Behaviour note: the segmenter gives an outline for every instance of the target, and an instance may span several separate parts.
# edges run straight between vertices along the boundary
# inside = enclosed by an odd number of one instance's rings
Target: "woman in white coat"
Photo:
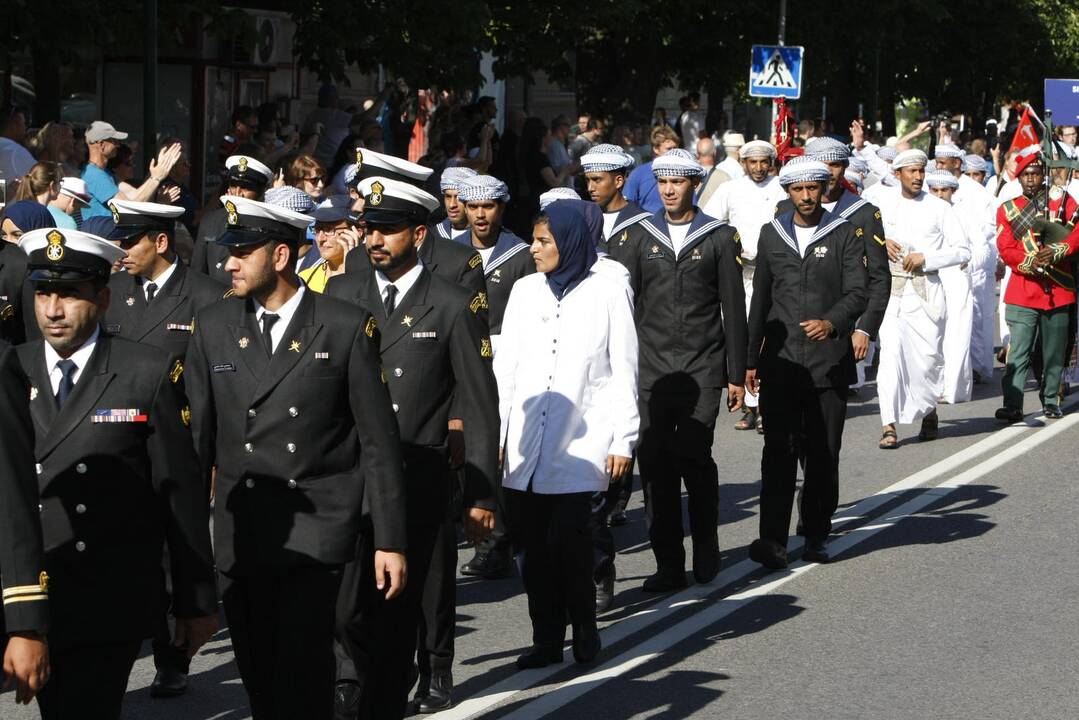
[[[508,302],[494,368],[499,390],[503,459],[503,483],[509,531],[521,555],[521,568],[533,629],[533,648],[516,660],[519,669],[535,668],[562,661],[567,614],[573,628],[573,653],[579,663],[589,663],[601,649],[596,625],[592,538],[590,532],[590,497],[627,473],[638,433],[637,386],[638,347],[629,285],[596,267],[597,257],[586,221],[576,202],[555,202],[535,221],[531,251],[538,273],[516,281]]]

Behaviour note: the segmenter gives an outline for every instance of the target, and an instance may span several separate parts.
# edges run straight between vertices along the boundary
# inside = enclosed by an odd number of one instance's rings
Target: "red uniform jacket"
[[[1017,236],[1013,229],[1013,222],[1030,201],[1028,197],[1022,196],[1001,205],[997,212],[997,242],[1000,258],[1013,270],[1005,294],[1004,303],[1036,309],[1051,309],[1075,303],[1076,298],[1072,256],[1079,250],[1079,223],[1063,242],[1048,244],[1054,251],[1054,264],[1045,274],[1037,273],[1031,263],[1040,246],[1036,233],[1029,229]],[[1050,202],[1051,216],[1055,216],[1061,202],[1066,202],[1064,219],[1074,217],[1076,208],[1075,200],[1066,193],[1062,199]]]

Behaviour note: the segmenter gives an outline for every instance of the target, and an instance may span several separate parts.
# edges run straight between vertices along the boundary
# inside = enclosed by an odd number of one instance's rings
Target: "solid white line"
[[[863,499],[833,519],[833,527],[839,531],[844,524],[858,520],[894,498],[896,494],[918,487],[948,473],[998,446],[1015,442],[1018,436],[1044,424],[1031,416],[1024,422],[1008,426],[938,462],[911,475]],[[611,646],[690,605],[701,603],[718,588],[736,583],[759,569],[759,564],[747,559],[725,569],[709,584],[692,586],[603,629],[601,635],[604,645]],[[518,671],[447,710],[431,715],[432,720],[467,720],[565,669],[565,663],[534,670]],[[792,537],[788,547],[791,554],[797,554],[804,542],[800,537]],[[880,452],[895,455],[903,454],[904,448]],[[1079,402],[1075,397],[1066,407]]]
[[[779,576],[722,599],[676,625],[630,649],[591,672],[572,679],[506,716],[506,720],[531,720],[543,717],[602,684],[644,663],[680,642],[728,616],[754,599],[770,593],[817,566],[800,560]],[[828,544],[830,551],[837,555],[861,543],[887,528],[937,502],[959,488],[985,476],[1073,426],[1079,423],[1079,414],[1070,416],[1021,441],[953,478],[921,493],[888,514],[888,518],[871,529],[860,527]]]

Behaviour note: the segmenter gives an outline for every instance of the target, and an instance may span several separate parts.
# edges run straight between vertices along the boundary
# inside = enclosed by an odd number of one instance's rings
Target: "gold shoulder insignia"
[[[855,229],[855,235],[860,238],[864,236],[864,232],[862,228],[861,229],[860,227]]]
[[[222,296],[222,299],[225,299],[233,297],[235,293],[234,289],[230,289],[225,292]]]
[[[0,311],[0,320],[7,320],[14,316],[15,312],[15,307],[11,304],[6,304]]]
[[[373,316],[369,316],[369,317],[365,326],[364,331],[367,337],[373,338],[374,333],[377,328],[377,321]]]
[[[736,231],[733,237],[734,241],[740,244],[741,240],[741,238],[740,234]]]
[[[493,358],[493,354],[491,342],[488,338],[482,338],[480,346],[480,353],[481,357],[486,358]]]
[[[868,260],[867,256],[863,255],[863,266],[867,267],[868,265]]]
[[[882,218],[880,211],[879,210],[874,213],[874,216],[877,221],[881,220]]]
[[[873,237],[876,242],[880,245],[883,246],[886,244],[886,240],[881,238],[875,234],[874,233]]]
[[[357,172],[359,172],[362,167],[363,163],[363,154],[362,149],[358,148],[357,147],[355,157],[355,163]]]
[[[474,254],[468,262],[469,269],[474,269],[478,266],[482,264],[482,257],[478,254]]]
[[[470,303],[469,308],[474,314],[478,313],[482,309],[488,309],[488,304],[487,297],[485,292],[478,292]]]
[[[172,383],[177,383],[182,375],[184,370],[183,365],[181,360],[177,359],[174,364],[169,374],[169,377]]]
[[[186,406],[180,410],[181,419],[185,426],[190,426],[192,414],[189,406]]]
[[[46,571],[42,571],[39,575],[39,586],[42,592],[47,593],[49,588],[49,577]]]

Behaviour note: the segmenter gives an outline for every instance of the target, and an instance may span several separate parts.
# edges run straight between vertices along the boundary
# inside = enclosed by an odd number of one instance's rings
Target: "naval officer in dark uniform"
[[[227,214],[223,206],[205,212],[198,226],[190,264],[191,268],[226,286],[230,286],[231,278],[225,267],[228,256],[227,250],[214,242],[226,231]],[[273,170],[250,156],[235,155],[226,158],[226,195],[261,201],[274,178]]]
[[[160,349],[103,334],[98,327],[111,298],[106,280],[123,251],[104,239],[74,230],[45,229],[25,234],[19,246],[28,254],[29,280],[35,284],[35,311],[44,339],[18,347],[19,360],[30,381],[29,399],[36,439],[35,448],[46,568],[49,578],[51,678],[38,697],[43,718],[118,718],[129,674],[144,639],[153,635],[163,607],[162,555],[167,547],[170,560],[173,613],[177,617],[175,642],[191,656],[217,629],[217,605],[208,524],[208,510],[188,423],[190,419],[182,387],[184,364]]]
[[[184,359],[194,325],[194,316],[197,311],[221,298],[228,292],[224,286],[200,273],[188,269],[179,259],[174,246],[174,227],[184,208],[178,206],[113,199],[109,204],[115,226],[108,238],[119,243],[126,254],[122,261],[126,272],[113,273],[109,281],[112,300],[105,317],[104,327],[107,333],[160,348],[179,358]],[[156,674],[150,689],[152,697],[176,696],[186,692],[189,661],[186,654],[174,647],[166,616],[162,615],[153,643]]]
[[[366,251],[375,270],[369,278],[354,272],[332,279],[327,292],[354,301],[372,312],[381,330],[381,357],[401,432],[407,481],[410,588],[401,602],[364,602],[369,574],[363,553],[354,576],[362,589],[352,607],[341,607],[346,619],[349,612],[355,613],[345,629],[345,643],[355,662],[361,693],[359,717],[402,717],[406,708],[421,599],[427,572],[445,572],[440,562],[431,563],[437,537],[451,511],[452,482],[450,473],[449,422],[453,417],[463,421],[465,455],[463,498],[465,536],[481,542],[493,526],[494,491],[498,438],[497,390],[491,368],[491,347],[483,314],[485,298],[434,274],[418,261],[417,245],[431,241],[425,223],[438,201],[431,195],[408,184],[372,177],[359,185],[365,200]],[[417,702],[433,711],[450,705],[452,656],[434,659]]]
[[[224,606],[239,670],[255,718],[331,717],[333,711],[335,606],[344,565],[354,558],[364,513],[369,513],[372,582],[391,599],[403,593],[406,573],[405,485],[396,418],[380,371],[376,320],[346,302],[308,291],[296,276],[294,254],[312,218],[273,205],[241,198],[226,199],[228,229],[217,241],[228,248],[234,295],[200,311],[188,355],[192,425],[205,474],[216,465],[215,542]]]
[[[38,515],[39,496],[34,470],[34,439],[28,405],[29,385],[12,347],[0,339],[0,401],[4,410],[0,417],[0,505],[4,518],[0,525],[0,585],[2,589],[3,611],[0,615],[0,652],[3,682],[15,684],[17,703],[29,703],[48,679],[49,661],[46,639],[48,612],[48,574],[43,570],[41,530]],[[17,246],[10,245],[11,249],[21,253]]]

